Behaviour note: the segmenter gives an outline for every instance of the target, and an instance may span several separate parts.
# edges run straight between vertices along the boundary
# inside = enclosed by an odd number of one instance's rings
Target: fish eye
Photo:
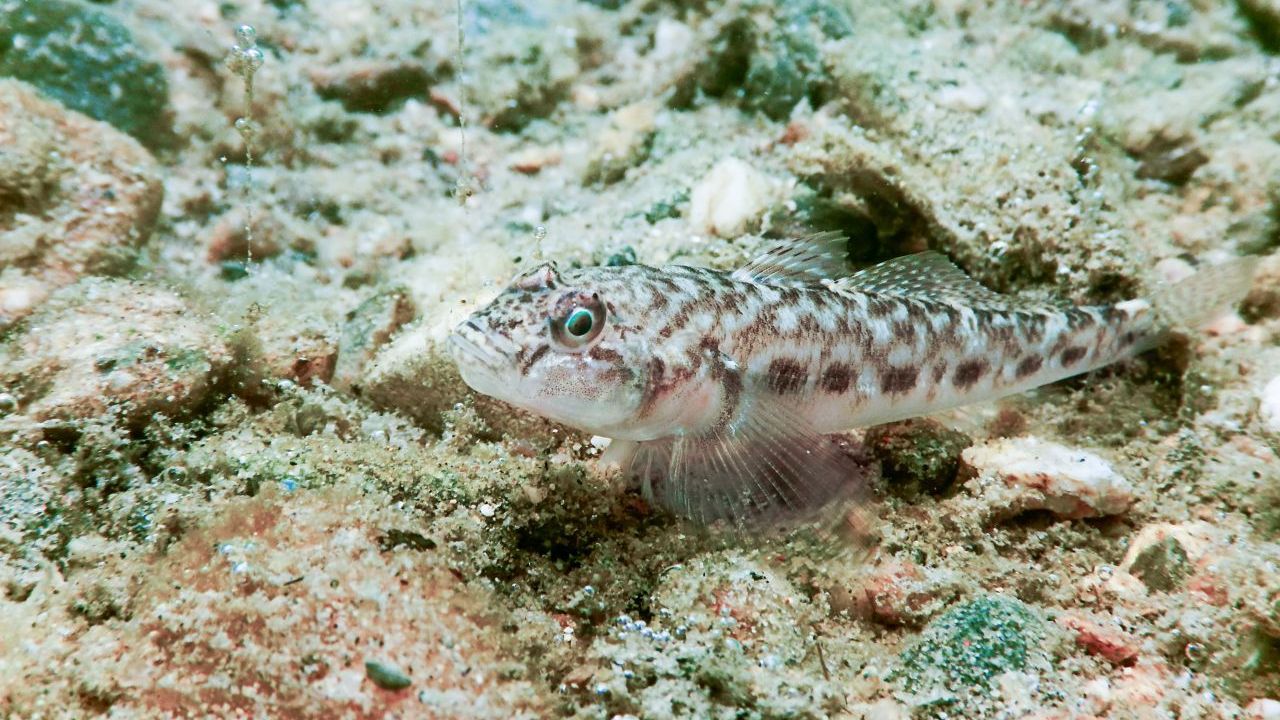
[[[575,293],[562,299],[560,306],[561,310],[552,315],[550,326],[553,339],[564,350],[574,351],[585,347],[598,337],[603,329],[606,319],[604,305],[595,293]]]
[[[565,321],[565,330],[572,336],[581,338],[587,336],[590,332],[594,323],[594,318],[592,312],[586,308],[579,307],[573,310]]]

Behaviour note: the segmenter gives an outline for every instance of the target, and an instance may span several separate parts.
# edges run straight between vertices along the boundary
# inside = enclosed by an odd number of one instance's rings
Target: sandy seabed
[[[92,4],[0,0],[0,87],[0,714],[6,717],[487,718],[1280,718],[1280,258],[1280,6],[1270,0],[1134,2],[731,2],[591,1],[121,0]],[[932,247],[990,288],[1042,300],[1095,304],[1133,297],[1236,254],[1269,254],[1240,310],[1140,358],[1013,399],[850,435],[882,470],[874,491],[882,541],[866,560],[840,559],[800,537],[749,538],[700,532],[668,518],[596,466],[592,439],[469,393],[442,347],[450,327],[531,263],[738,266],[771,239],[819,231],[847,233],[851,268]],[[43,27],[25,13],[69,13]]]

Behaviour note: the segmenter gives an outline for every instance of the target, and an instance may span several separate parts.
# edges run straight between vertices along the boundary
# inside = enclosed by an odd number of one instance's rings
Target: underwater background
[[[156,717],[335,718],[1280,718],[1280,255],[1280,4],[1275,0],[849,1],[504,0],[0,0],[0,716],[16,718]],[[844,232],[851,269],[925,248],[942,251],[988,288],[1025,297],[1079,304],[1121,301],[1238,254],[1267,255],[1240,310],[1137,359],[999,402],[848,434],[880,471],[874,490],[881,542],[866,559],[848,559],[793,537],[700,532],[654,509],[615,476],[596,472],[597,442],[469,391],[444,347],[450,329],[530,265],[685,264],[734,269],[775,238]]]

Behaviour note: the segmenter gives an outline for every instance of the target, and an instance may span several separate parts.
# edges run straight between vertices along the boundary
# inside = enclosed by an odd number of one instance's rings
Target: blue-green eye
[[[564,326],[567,333],[576,338],[583,338],[589,335],[593,328],[595,321],[594,315],[590,309],[580,307],[573,310],[566,319]]]
[[[606,315],[605,308],[598,295],[578,292],[562,299],[561,308],[565,308],[551,318],[549,324],[552,338],[561,349],[572,352],[583,350],[600,336],[606,324]]]

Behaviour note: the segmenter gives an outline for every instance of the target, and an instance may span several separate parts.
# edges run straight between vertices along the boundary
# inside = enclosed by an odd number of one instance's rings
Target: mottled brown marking
[[[1066,366],[1074,364],[1084,357],[1087,352],[1086,348],[1078,346],[1071,346],[1062,351],[1061,356],[1061,361],[1062,365]]]
[[[961,362],[958,366],[953,376],[953,384],[962,390],[966,390],[971,387],[985,374],[989,367],[989,363],[985,360],[981,359],[972,359]]]
[[[803,389],[807,380],[807,371],[803,364],[793,359],[785,358],[776,358],[769,363],[766,377],[767,385],[776,393],[782,395],[795,393]]]
[[[1039,354],[1025,356],[1019,363],[1016,369],[1016,377],[1020,380],[1025,378],[1035,373],[1042,367],[1043,359]]]
[[[588,351],[588,356],[593,360],[604,362],[622,362],[622,355],[615,350],[597,344]]]
[[[890,367],[881,372],[880,381],[882,392],[890,394],[906,393],[915,388],[919,373],[919,367]]]
[[[854,368],[845,362],[835,362],[826,367],[820,380],[820,387],[825,393],[840,394],[846,392],[851,385],[854,375]]]
[[[519,367],[521,374],[527,374],[533,365],[544,355],[550,351],[550,346],[544,343],[527,356]]]
[[[893,333],[895,338],[902,342],[908,343],[914,341],[915,331],[914,326],[910,320],[895,322],[893,326]]]

